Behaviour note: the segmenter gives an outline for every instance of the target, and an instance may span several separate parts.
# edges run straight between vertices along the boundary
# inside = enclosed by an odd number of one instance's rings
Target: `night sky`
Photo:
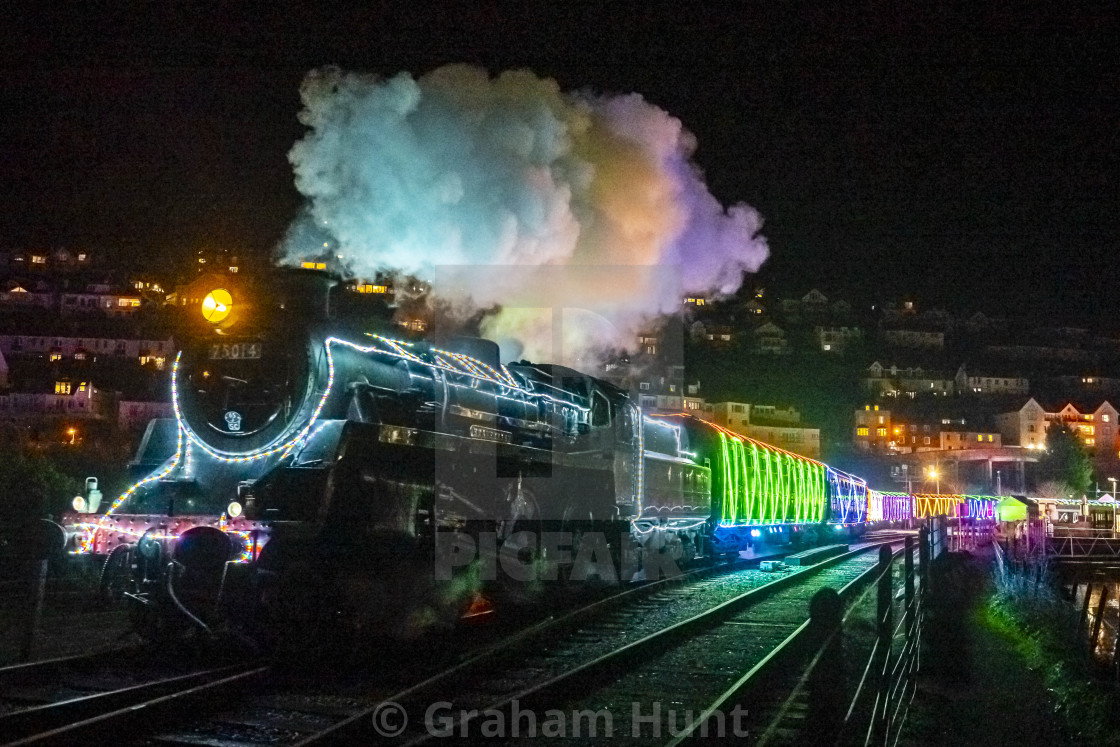
[[[763,213],[772,253],[760,280],[777,291],[803,292],[812,286],[862,304],[908,294],[921,304],[998,313],[1030,312],[1119,329],[1120,205],[1120,22],[1108,3],[1053,3],[1045,10],[1014,10],[1020,3],[928,3],[923,11],[904,3],[846,4],[843,10],[788,3],[645,3],[598,2],[504,3],[483,1],[432,5],[365,1],[356,10],[328,12],[326,4],[295,10],[230,2],[192,11],[145,4],[145,10],[9,11],[0,52],[0,247],[81,246],[107,250],[123,260],[148,254],[157,262],[205,247],[267,254],[301,204],[285,154],[303,131],[297,120],[299,82],[307,70],[325,64],[389,75],[405,70],[418,75],[448,62],[471,62],[495,72],[520,66],[557,79],[563,88],[640,93],[681,120],[700,140],[697,156],[714,194],[726,203],[745,201]]]

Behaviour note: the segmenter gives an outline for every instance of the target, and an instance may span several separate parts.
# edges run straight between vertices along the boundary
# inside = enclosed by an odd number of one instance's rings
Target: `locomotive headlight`
[[[80,495],[74,497],[72,501],[72,506],[75,512],[80,513],[84,513],[86,510],[86,502],[84,498]]]
[[[242,514],[243,508],[240,502],[234,501],[227,506],[227,515],[231,518],[237,518]]]
[[[229,291],[223,288],[213,290],[206,295],[202,302],[201,309],[203,317],[212,324],[217,324],[227,319],[232,309],[232,297]]]

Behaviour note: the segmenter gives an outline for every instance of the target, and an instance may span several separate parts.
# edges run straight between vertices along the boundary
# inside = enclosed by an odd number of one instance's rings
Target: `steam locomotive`
[[[561,366],[521,362],[502,365],[496,344],[483,339],[409,340],[383,315],[347,311],[337,278],[318,271],[286,270],[255,284],[220,277],[181,299],[190,322],[170,375],[174,417],[150,422],[133,465],[144,476],[108,507],[65,517],[70,551],[97,559],[105,592],[130,600],[140,625],[153,633],[187,619],[202,628],[229,617],[266,627],[303,627],[327,614],[408,633],[438,616],[459,614],[477,586],[469,577],[478,564],[455,564],[458,573],[446,583],[432,577],[443,536],[477,538],[478,560],[486,547],[510,550],[528,563],[549,564],[543,545],[517,546],[517,540],[556,530],[573,537],[602,536],[621,578],[636,578],[665,558],[681,563],[767,539],[786,539],[807,525],[887,519],[892,498],[868,490],[865,481],[818,462],[749,439],[690,415],[648,416],[616,385]]]

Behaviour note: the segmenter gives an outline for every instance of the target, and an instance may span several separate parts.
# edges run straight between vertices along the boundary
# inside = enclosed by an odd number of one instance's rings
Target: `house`
[[[46,282],[40,281],[31,282],[19,279],[9,279],[0,286],[0,305],[14,307],[36,307],[49,309],[54,307],[55,295],[53,290]]]
[[[1016,410],[995,415],[995,421],[1005,441],[1029,449],[1045,449],[1047,428],[1054,423],[1064,423],[1079,437],[1088,451],[1099,457],[1108,457],[1116,453],[1118,444],[1117,419],[1120,412],[1106,400],[1094,406],[1083,405],[1079,408],[1071,401],[1060,404],[1044,405],[1031,396]]]
[[[819,351],[828,353],[841,354],[853,343],[862,339],[862,331],[859,327],[839,326],[818,326],[813,329]]]
[[[705,404],[704,417],[714,423],[736,433],[806,457],[820,458],[820,430],[801,423],[800,413],[793,407],[783,408],[772,405],[752,405],[735,401]]]
[[[955,381],[942,372],[926,369],[919,365],[900,366],[892,363],[889,367],[877,361],[872,361],[863,379],[864,388],[869,392],[880,397],[907,397],[913,399],[920,395],[951,396],[955,391]]]
[[[172,338],[158,339],[140,339],[38,334],[0,334],[0,353],[5,355],[44,356],[51,362],[65,359],[84,360],[98,356],[121,358],[135,358],[140,365],[153,365],[161,370],[174,353],[174,343]]]
[[[941,450],[960,450],[990,448],[1002,448],[1002,437],[1000,432],[986,429],[982,430],[972,429],[965,427],[950,427],[942,426],[939,435],[939,446]]]
[[[11,391],[0,395],[0,420],[27,420],[53,416],[75,418],[101,418],[113,395],[104,392],[87,381],[79,381],[63,378],[46,387],[31,387],[25,390]]]
[[[883,329],[882,334],[883,339],[886,344],[895,347],[920,348],[942,350],[945,344],[945,331],[938,329],[907,326],[903,327],[893,327]]]
[[[891,438],[892,423],[890,410],[869,404],[855,411],[855,429],[853,443],[857,451],[884,451],[888,449]]]
[[[1008,395],[1026,395],[1029,391],[1029,379],[1015,374],[1009,374],[1005,372],[1001,375],[992,375],[992,371],[985,371],[981,373],[968,373],[965,363],[959,367],[954,379],[957,393]]]
[[[752,330],[753,348],[758,353],[783,355],[789,353],[789,345],[785,331],[772,322],[767,322]]]

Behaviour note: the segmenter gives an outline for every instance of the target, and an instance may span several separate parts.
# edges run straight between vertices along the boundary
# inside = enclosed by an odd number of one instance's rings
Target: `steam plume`
[[[556,83],[527,71],[506,72],[495,78],[475,67],[451,64],[415,79],[405,72],[389,79],[326,68],[311,71],[303,82],[300,121],[310,129],[289,153],[299,191],[307,198],[306,210],[277,250],[277,262],[291,265],[329,253],[355,276],[371,278],[378,272],[405,273],[435,282],[434,294],[463,310],[494,309],[483,322],[483,332],[501,339],[504,353],[548,360],[553,357],[549,317],[526,309],[581,308],[599,316],[594,334],[563,332],[565,352],[575,358],[595,347],[627,347],[649,319],[678,310],[682,294],[732,294],[745,273],[757,270],[769,253],[757,211],[742,203],[725,209],[708,191],[691,157],[697,143],[681,122],[636,94],[612,96],[562,92]],[[577,272],[578,281],[554,282],[527,270],[544,266],[557,269],[594,267],[596,272]],[[630,272],[623,268],[662,268],[662,272]]]

